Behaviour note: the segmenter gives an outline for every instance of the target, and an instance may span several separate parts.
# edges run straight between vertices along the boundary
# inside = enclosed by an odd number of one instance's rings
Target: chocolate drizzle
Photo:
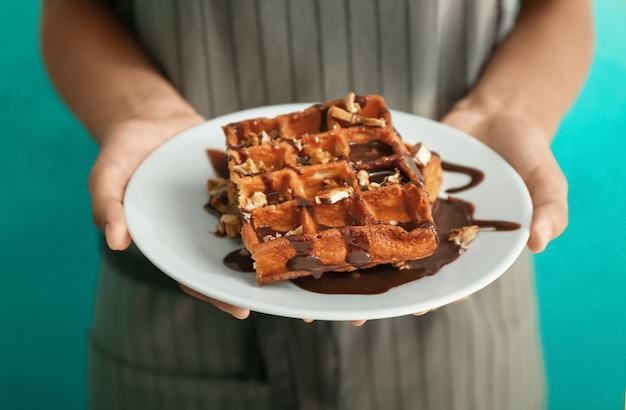
[[[214,171],[219,178],[229,179],[229,175],[228,160],[226,152],[221,150],[211,149],[207,149],[207,154]]]
[[[231,269],[235,271],[242,272],[254,272],[254,262],[249,253],[243,249],[239,249],[231,252],[224,257],[223,261],[224,265]]]
[[[369,239],[365,235],[354,229],[346,228],[342,230],[344,241],[347,247],[346,262],[353,266],[360,267],[366,265],[371,262],[371,256],[369,253]]]
[[[364,269],[357,269],[372,263],[369,239],[356,227],[375,223],[359,191],[355,190],[352,195],[341,202],[346,215],[345,226],[339,229],[345,245],[345,264],[334,266],[325,265],[315,253],[316,240],[305,234],[287,235],[268,226],[255,227],[260,242],[268,236],[285,238],[296,254],[287,261],[286,267],[291,271],[308,271],[311,275],[292,280],[297,286],[313,292],[332,294],[375,294],[385,292],[392,288],[436,273],[444,266],[460,257],[459,247],[448,240],[447,235],[453,229],[477,224],[481,229],[508,231],[519,229],[520,225],[510,221],[478,220],[473,219],[474,206],[470,203],[456,198],[438,198],[432,210],[439,241],[436,253],[428,258],[404,262],[403,266],[380,265]],[[367,170],[370,181],[380,183],[399,170],[404,183],[419,185],[423,182],[423,177],[414,160],[408,155],[401,155],[405,150],[379,141],[350,143],[349,157],[345,158],[355,170]],[[471,180],[463,186],[446,189],[446,193],[457,193],[479,185],[484,179],[484,173],[477,169],[443,161],[442,166],[445,171],[466,174]],[[243,272],[254,272],[253,260],[247,252],[233,251],[224,258],[224,264],[231,269]],[[295,198],[301,221],[316,224],[315,229],[320,234],[329,227],[316,223],[314,206],[308,199]],[[221,151],[209,149],[207,153],[217,175],[223,178],[229,178],[227,154]],[[272,173],[261,174],[268,203],[277,204],[281,202],[280,195],[275,189]],[[432,222],[411,221],[398,223],[408,232],[418,227],[434,229]],[[327,106],[317,105],[320,112],[319,132],[327,131]],[[239,160],[243,162],[250,155],[245,147],[238,146]],[[228,203],[227,190],[223,189],[216,197],[221,203]],[[244,139],[243,130],[236,126],[235,133],[240,141]],[[358,268],[350,272],[333,272],[334,269],[352,267]],[[355,102],[364,107],[367,99],[357,96]],[[297,161],[302,164],[308,161],[308,156],[297,156]],[[286,167],[300,174],[303,170],[287,164]],[[206,209],[215,214],[215,209],[208,205]],[[380,111],[379,117],[387,113]]]
[[[436,253],[427,258],[405,262],[402,269],[389,265],[379,265],[371,268],[346,272],[326,272],[321,278],[303,277],[292,280],[294,284],[306,290],[318,293],[331,294],[376,294],[383,293],[394,287],[437,273],[444,266],[454,261],[460,257],[459,247],[448,240],[447,236],[452,229],[473,225],[477,225],[482,229],[490,229],[498,231],[508,231],[520,229],[521,225],[513,222],[493,220],[477,220],[473,218],[474,207],[471,203],[455,198],[438,198],[433,209],[433,218],[437,228],[439,245]],[[484,178],[482,171],[472,168],[444,162],[443,169],[452,172],[458,172],[470,176],[471,181],[464,186],[448,190],[447,192],[459,192],[478,185]]]
[[[467,190],[478,185],[483,181],[484,177],[484,173],[478,169],[442,161],[442,167],[445,171],[461,173],[466,175],[470,177],[470,180],[467,184],[460,187],[446,189],[446,193],[456,193]]]
[[[319,279],[324,271],[328,270],[328,266],[321,262],[319,258],[313,254],[313,242],[310,237],[303,235],[293,235],[286,237],[296,251],[296,255],[287,261],[287,268],[292,271],[297,271],[302,270],[311,272],[313,278]]]

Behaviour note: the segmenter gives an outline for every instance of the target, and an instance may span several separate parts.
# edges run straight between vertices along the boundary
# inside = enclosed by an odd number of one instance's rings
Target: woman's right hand
[[[147,156],[163,143],[183,131],[205,121],[203,117],[195,113],[184,113],[156,119],[148,118],[134,118],[115,125],[109,128],[100,139],[100,151],[91,171],[88,184],[92,202],[92,214],[95,225],[104,233],[107,244],[112,250],[126,250],[132,241],[127,226],[123,206],[123,199],[126,187],[133,173]],[[249,310],[212,299],[180,284],[181,289],[188,294],[209,303],[239,319],[245,319],[249,314]]]
[[[175,135],[204,121],[203,117],[194,113],[185,113],[157,119],[147,118],[133,118],[114,125],[104,132],[99,140],[100,152],[90,172],[88,186],[92,203],[92,215],[95,225],[105,234],[107,245],[113,250],[124,250],[130,245],[131,240],[127,227],[123,207],[123,199],[126,187],[132,175],[144,159],[160,145]]]

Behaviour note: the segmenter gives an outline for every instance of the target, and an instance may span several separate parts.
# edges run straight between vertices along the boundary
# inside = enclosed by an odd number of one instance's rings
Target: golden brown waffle
[[[256,118],[223,126],[226,137],[230,176],[236,188],[236,194],[228,195],[236,204],[241,214],[241,237],[255,262],[258,284],[264,284],[309,275],[317,276],[328,271],[347,271],[386,263],[399,264],[431,255],[437,248],[436,229],[432,219],[429,195],[424,191],[423,174],[430,175],[430,200],[435,200],[441,181],[441,160],[419,144],[410,149],[401,139],[393,127],[391,116],[382,97],[375,95],[355,96],[351,94],[347,98],[316,105],[302,111],[269,118]]]

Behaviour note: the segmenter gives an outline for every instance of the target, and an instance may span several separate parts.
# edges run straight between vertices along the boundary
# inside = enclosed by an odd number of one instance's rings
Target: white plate
[[[424,118],[400,112],[392,112],[394,123],[404,140],[413,143],[421,141],[447,161],[477,168],[484,172],[486,178],[480,185],[456,195],[476,205],[475,218],[513,221],[522,224],[522,229],[508,232],[481,232],[465,254],[435,275],[396,287],[383,294],[371,295],[328,295],[304,291],[290,282],[286,282],[259,287],[253,274],[240,273],[226,268],[223,263],[224,256],[242,246],[234,241],[214,236],[217,219],[202,208],[207,201],[206,179],[215,175],[206,154],[206,148],[224,149],[225,142],[220,126],[231,122],[262,116],[269,117],[305,108],[306,104],[290,104],[248,110],[216,118],[187,131],[170,140],[153,152],[138,168],[127,187],[124,204],[129,231],[136,245],[154,264],[178,282],[216,299],[259,312],[287,317],[323,320],[354,320],[393,317],[431,309],[457,300],[486,286],[500,276],[514,261],[524,248],[528,238],[532,207],[528,191],[517,173],[496,153],[473,138],[459,131]],[[463,185],[468,177],[446,172],[444,188]]]

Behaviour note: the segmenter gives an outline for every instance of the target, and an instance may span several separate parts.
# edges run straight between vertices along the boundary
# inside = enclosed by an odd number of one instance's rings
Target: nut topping
[[[261,173],[269,171],[267,167],[262,160],[257,165],[250,157],[244,162],[234,166],[233,169],[238,172],[243,176],[248,176],[255,175]]]
[[[217,228],[218,234],[225,235],[230,238],[234,238],[238,236],[240,231],[241,223],[241,219],[239,215],[233,214],[223,214],[220,219]]]
[[[270,143],[278,137],[277,131],[275,130],[270,131],[269,133],[264,130],[260,130],[262,131],[258,134],[254,132],[247,132],[247,139],[244,143],[243,147],[257,146]]]
[[[303,225],[301,225],[285,233],[284,236],[297,235],[302,235],[304,232]]]
[[[229,180],[222,178],[218,177],[216,178],[209,178],[207,181],[207,188],[209,196],[213,196],[217,194],[225,185],[229,184]]]
[[[456,229],[452,229],[448,235],[448,241],[453,242],[454,244],[459,246],[459,253],[464,253],[468,249],[469,245],[472,241],[477,235],[479,231],[479,225],[472,225],[470,226],[466,226]]]
[[[339,186],[335,187],[321,191],[315,198],[315,202],[318,204],[333,204],[338,202],[344,199],[351,197],[354,191],[352,187],[348,186]]]
[[[386,124],[385,120],[377,118],[372,118],[363,116],[356,114],[351,113],[336,106],[331,106],[328,110],[328,116],[329,116],[337,120],[340,120],[351,124],[358,125],[362,124],[366,126],[373,127],[384,127]]]
[[[402,179],[402,177],[398,169],[395,169],[395,173],[386,177],[385,178],[382,184],[383,186],[388,185],[397,184],[401,183]]]
[[[361,107],[358,103],[355,103],[355,94],[354,92],[350,92],[346,97],[344,101],[345,101],[346,108],[349,113],[353,114],[357,114]]]
[[[370,184],[369,175],[368,171],[364,170],[359,170],[356,175],[360,187],[366,187]]]
[[[402,261],[400,262],[396,262],[391,265],[399,270],[411,269],[411,268],[410,264],[406,261]]]
[[[411,156],[418,166],[423,166],[427,165],[431,158],[432,154],[428,148],[421,142],[412,147],[411,152]]]
[[[320,148],[315,148],[312,152],[311,150],[309,163],[312,164],[325,164],[331,161],[332,156],[329,152],[325,151]]]
[[[248,198],[244,198],[244,204],[243,208],[246,210],[251,210],[265,206],[268,204],[266,195],[262,192],[258,191]]]

